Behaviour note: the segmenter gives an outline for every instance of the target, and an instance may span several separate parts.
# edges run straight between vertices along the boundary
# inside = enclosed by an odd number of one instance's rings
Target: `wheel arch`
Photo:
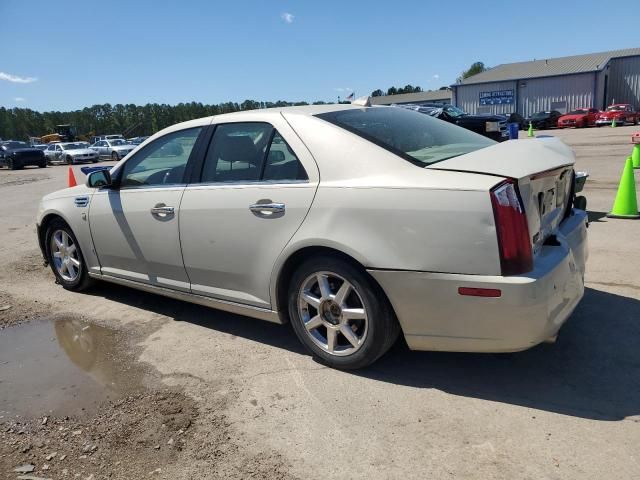
[[[51,211],[44,214],[40,222],[37,226],[37,233],[39,245],[46,264],[48,264],[47,250],[46,241],[46,233],[49,226],[53,221],[57,219],[62,220],[73,232],[73,229],[69,221],[59,212],[55,211]]]
[[[288,304],[287,300],[291,277],[296,268],[309,258],[320,255],[333,256],[344,260],[361,269],[378,289],[388,302],[392,312],[393,308],[386,294],[380,285],[366,270],[366,262],[351,253],[346,253],[349,249],[337,246],[319,245],[305,245],[291,251],[281,263],[274,280],[271,294],[275,301],[274,310],[277,311],[282,323],[286,323],[289,321]]]

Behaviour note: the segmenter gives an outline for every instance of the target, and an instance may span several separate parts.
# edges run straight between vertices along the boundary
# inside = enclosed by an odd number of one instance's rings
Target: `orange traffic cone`
[[[77,184],[73,170],[71,166],[70,165],[68,172],[68,187],[72,187],[77,186]]]

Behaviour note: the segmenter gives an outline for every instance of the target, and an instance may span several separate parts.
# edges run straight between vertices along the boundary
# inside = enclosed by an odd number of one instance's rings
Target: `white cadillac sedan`
[[[291,322],[297,335],[310,352],[327,365],[347,369],[367,366],[387,351],[401,333],[411,349],[474,352],[509,352],[523,350],[555,337],[584,294],[587,213],[574,207],[574,153],[555,138],[518,140],[499,144],[472,132],[416,112],[397,108],[330,105],[258,110],[222,115],[177,124],[156,134],[111,169],[90,173],[86,184],[52,193],[42,199],[36,225],[41,249],[58,282],[66,289],[82,291],[98,279],[277,323]]]

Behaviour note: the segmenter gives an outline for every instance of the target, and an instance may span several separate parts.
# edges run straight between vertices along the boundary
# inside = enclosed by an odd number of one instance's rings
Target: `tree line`
[[[0,139],[26,140],[32,136],[36,137],[55,132],[55,125],[68,124],[76,126],[79,134],[95,134],[128,133],[128,137],[150,135],[173,124],[197,118],[238,111],[297,105],[308,105],[308,102],[289,102],[285,101],[269,102],[246,100],[241,103],[231,102],[216,104],[203,104],[199,102],[181,103],[174,105],[152,103],[141,106],[133,104],[109,104],[95,105],[78,110],[66,112],[54,111],[40,112],[25,108],[10,108],[0,107]],[[380,88],[371,92],[371,96],[391,95],[422,92],[422,87],[409,84],[402,87],[391,86],[384,92]],[[458,82],[484,71],[488,68],[481,62],[475,62],[460,75]],[[315,101],[314,105],[328,103],[321,101]],[[449,88],[443,85],[440,90]]]
[[[173,124],[202,117],[245,110],[298,105],[308,105],[308,102],[264,102],[246,99],[243,103],[230,102],[215,104],[203,104],[198,102],[182,103],[175,105],[159,104],[155,103],[142,106],[131,104],[109,104],[95,105],[78,110],[66,112],[54,111],[40,112],[26,108],[10,108],[0,107],[0,139],[26,140],[32,136],[36,137],[55,132],[55,125],[68,124],[76,126],[79,134],[104,134],[123,133],[129,129],[128,136],[150,135]],[[313,104],[325,104],[326,102],[318,101]]]

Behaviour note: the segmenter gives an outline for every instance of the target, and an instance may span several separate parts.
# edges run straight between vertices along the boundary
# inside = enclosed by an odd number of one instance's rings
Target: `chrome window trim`
[[[291,185],[308,184],[311,182],[308,180],[292,180],[288,181],[270,180],[265,180],[247,181],[241,180],[237,181],[215,182],[190,183],[186,187],[198,187],[202,186],[209,187],[232,186],[258,186],[281,185]]]

